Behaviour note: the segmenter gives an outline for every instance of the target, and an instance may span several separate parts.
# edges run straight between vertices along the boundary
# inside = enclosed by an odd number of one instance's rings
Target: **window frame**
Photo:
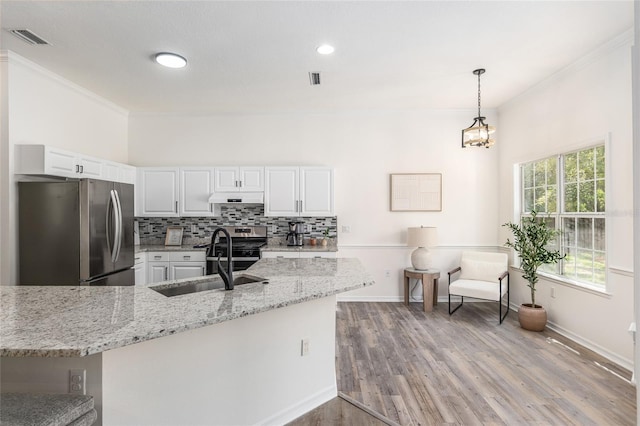
[[[591,218],[593,231],[595,224],[595,219],[604,218],[604,283],[600,284],[590,281],[584,281],[569,275],[565,275],[561,272],[565,271],[565,260],[561,260],[555,265],[554,272],[539,270],[539,274],[547,279],[598,294],[608,294],[609,278],[610,267],[609,262],[610,236],[607,211],[610,195],[610,138],[607,134],[605,137],[594,139],[586,143],[570,147],[566,151],[558,152],[532,160],[522,161],[514,165],[514,177],[518,184],[514,186],[514,199],[518,201],[514,209],[514,219],[520,222],[522,218],[531,216],[531,211],[525,211],[527,204],[526,199],[524,167],[528,164],[533,164],[534,183],[532,187],[526,187],[534,190],[534,198],[531,207],[535,209],[536,205],[535,192],[536,185],[535,178],[535,164],[552,158],[556,158],[556,212],[541,212],[539,217],[543,218],[550,217],[555,219],[555,229],[562,231],[564,218]],[[565,212],[565,156],[582,151],[593,149],[600,146],[604,148],[604,179],[604,200],[604,212]],[[556,239],[555,246],[563,253],[565,249],[562,232]],[[592,230],[592,245],[590,250],[592,257],[603,250],[597,250],[594,244],[595,234]],[[594,187],[597,195],[597,170],[594,163]],[[548,191],[548,169],[545,169],[545,189]],[[594,197],[594,210],[597,210],[597,197]],[[545,205],[549,205],[547,192],[545,196]],[[568,247],[577,249],[577,245]],[[595,272],[592,268],[592,280]]]

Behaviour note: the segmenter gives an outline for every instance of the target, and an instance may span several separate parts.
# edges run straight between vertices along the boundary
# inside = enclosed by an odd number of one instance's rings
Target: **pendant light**
[[[488,148],[496,143],[492,137],[492,135],[495,131],[495,126],[490,126],[483,121],[487,118],[481,115],[481,101],[480,78],[481,74],[485,73],[485,69],[475,69],[473,74],[478,76],[478,115],[475,117],[472,125],[462,131],[462,148],[465,148],[469,146],[483,147]]]

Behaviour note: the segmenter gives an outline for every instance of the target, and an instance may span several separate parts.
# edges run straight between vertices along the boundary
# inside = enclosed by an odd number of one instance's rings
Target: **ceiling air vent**
[[[50,43],[38,36],[30,30],[26,29],[10,29],[9,32],[24,41],[30,44],[35,45],[50,45]]]
[[[320,85],[320,73],[318,72],[309,72],[310,84],[313,85]]]

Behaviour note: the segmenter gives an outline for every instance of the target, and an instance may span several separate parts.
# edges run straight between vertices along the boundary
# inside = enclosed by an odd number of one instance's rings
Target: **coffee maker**
[[[302,246],[304,242],[304,238],[303,234],[304,230],[304,222],[289,222],[289,231],[286,237],[288,247],[289,246]]]

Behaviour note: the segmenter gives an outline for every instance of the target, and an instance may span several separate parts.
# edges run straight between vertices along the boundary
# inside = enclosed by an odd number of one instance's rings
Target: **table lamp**
[[[419,247],[412,252],[411,259],[413,268],[417,270],[427,270],[430,266],[430,253],[428,248],[437,245],[437,229],[434,227],[408,227],[408,235],[407,246],[412,247]]]

